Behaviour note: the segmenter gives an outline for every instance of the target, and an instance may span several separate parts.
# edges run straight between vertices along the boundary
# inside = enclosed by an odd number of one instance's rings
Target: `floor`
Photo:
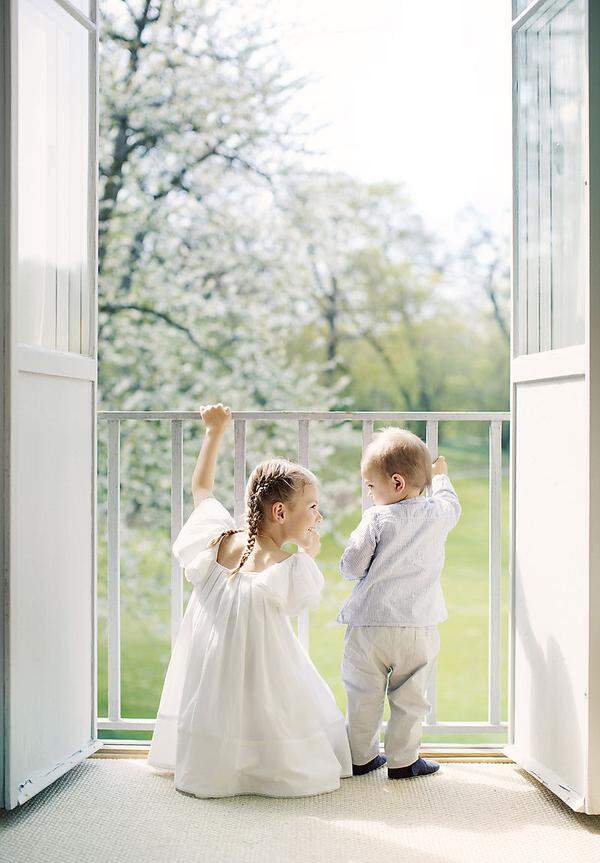
[[[596,863],[600,860],[600,816],[577,815],[513,763],[444,763],[436,775],[407,781],[389,782],[385,770],[343,781],[340,791],[311,798],[287,799],[243,797],[204,801],[175,792],[171,776],[155,773],[140,759],[89,759],[13,813],[0,812],[0,862],[5,863],[121,863],[191,863],[197,861],[248,863],[284,863],[397,861],[501,863],[520,861]]]

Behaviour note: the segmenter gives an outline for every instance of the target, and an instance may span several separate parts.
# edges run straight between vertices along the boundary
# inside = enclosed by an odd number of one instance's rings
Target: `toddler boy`
[[[339,565],[342,577],[358,581],[337,619],[347,625],[342,673],[347,694],[349,735],[354,775],[362,775],[387,764],[389,779],[402,779],[432,773],[440,769],[437,762],[420,758],[421,725],[429,707],[425,692],[439,649],[438,623],[448,618],[440,581],[443,566],[446,536],[458,521],[462,509],[447,473],[446,460],[440,456],[432,467],[430,451],[420,438],[404,429],[388,428],[379,431],[364,452],[360,472],[376,505],[366,510],[357,528],[352,533]],[[391,714],[385,736],[385,758],[379,755],[379,731],[387,692]],[[431,484],[431,495],[426,497],[423,492]]]

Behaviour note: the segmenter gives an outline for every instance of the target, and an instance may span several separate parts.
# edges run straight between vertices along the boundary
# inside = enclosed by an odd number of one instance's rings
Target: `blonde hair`
[[[269,506],[276,502],[289,503],[310,484],[318,485],[317,477],[309,470],[297,464],[281,458],[275,458],[262,462],[256,466],[249,477],[246,489],[246,519],[248,535],[246,548],[237,567],[230,574],[234,575],[241,569],[248,558],[255,544],[257,535],[266,518]],[[210,545],[215,545],[228,536],[242,531],[232,529],[224,532],[213,540]]]
[[[387,477],[397,473],[404,477],[407,484],[422,491],[425,487],[431,483],[432,469],[432,459],[428,448],[424,442],[416,435],[407,430],[394,427],[387,427],[378,431],[375,437],[366,448],[363,454],[362,465],[373,465]]]

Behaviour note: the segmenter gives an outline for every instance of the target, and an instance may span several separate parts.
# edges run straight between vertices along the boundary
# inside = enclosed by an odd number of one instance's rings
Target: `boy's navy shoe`
[[[388,768],[388,779],[404,779],[431,774],[437,772],[440,766],[436,761],[420,758],[411,765],[400,768]]]
[[[353,776],[364,775],[383,766],[387,763],[385,757],[378,755],[375,758],[363,765],[352,765]]]

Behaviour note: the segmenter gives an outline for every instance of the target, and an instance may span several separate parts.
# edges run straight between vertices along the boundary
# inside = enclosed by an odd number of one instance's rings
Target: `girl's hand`
[[[446,461],[443,456],[439,456],[434,462],[432,466],[432,476],[442,474],[448,474],[448,469]]]
[[[223,432],[231,421],[231,412],[230,408],[225,406],[221,403],[214,405],[200,407],[201,417],[207,429],[219,432]]]
[[[308,528],[304,542],[298,543],[302,549],[314,559],[319,553],[321,545],[321,540],[318,531],[314,528]]]

